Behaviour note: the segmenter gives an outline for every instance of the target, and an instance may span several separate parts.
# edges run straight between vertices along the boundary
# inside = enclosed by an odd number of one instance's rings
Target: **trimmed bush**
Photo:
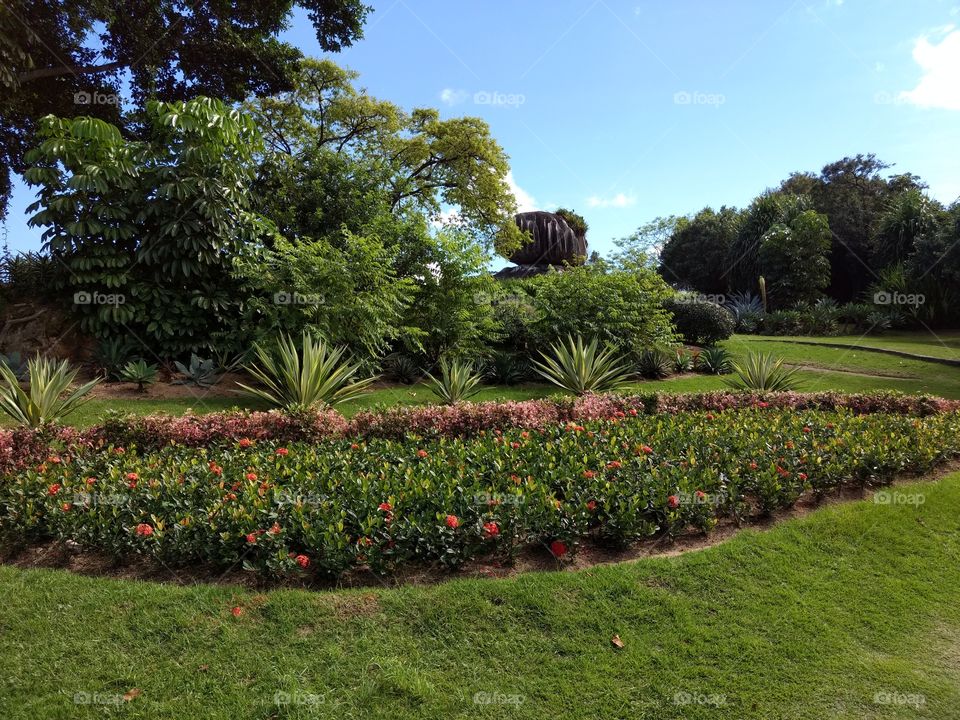
[[[673,299],[666,302],[664,307],[671,312],[677,331],[688,344],[704,346],[712,345],[731,336],[735,330],[736,320],[730,311],[716,304],[696,299]]]

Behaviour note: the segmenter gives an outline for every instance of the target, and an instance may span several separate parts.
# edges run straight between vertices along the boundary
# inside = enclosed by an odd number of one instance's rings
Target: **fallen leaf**
[[[210,665],[206,664],[202,664],[198,666],[198,670],[204,672],[208,670]]]
[[[123,700],[127,702],[131,701],[136,698],[142,694],[142,690],[138,688],[133,688],[126,692],[123,696]]]
[[[616,634],[611,637],[611,644],[615,647],[619,649],[624,649],[624,644],[619,635]]]

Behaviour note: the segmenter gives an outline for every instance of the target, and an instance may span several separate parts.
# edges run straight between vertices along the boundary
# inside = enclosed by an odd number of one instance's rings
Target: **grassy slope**
[[[461,580],[431,587],[319,593],[276,591],[259,595],[229,587],[179,587],[78,577],[61,571],[0,571],[0,716],[6,718],[143,717],[264,718],[268,717],[397,718],[515,717],[520,718],[851,718],[960,718],[960,604],[960,473],[938,483],[898,488],[903,493],[924,493],[926,502],[918,507],[861,502],[829,507],[766,532],[749,531],[715,548],[685,555],[570,572],[530,574],[506,581]],[[143,695],[118,710],[73,705],[74,693],[122,693],[138,687]],[[923,708],[873,703],[876,692],[924,695]],[[277,691],[323,697],[313,706],[273,706]],[[477,692],[524,696],[519,706],[473,704]],[[674,704],[677,692],[725,700],[720,706]],[[616,632],[626,646],[618,652],[609,643]],[[246,608],[240,619],[228,613],[233,604]]]

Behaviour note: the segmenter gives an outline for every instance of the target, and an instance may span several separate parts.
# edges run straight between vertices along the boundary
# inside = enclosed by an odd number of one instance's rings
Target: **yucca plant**
[[[249,396],[264,400],[272,406],[293,411],[303,410],[319,405],[332,406],[360,397],[375,378],[355,380],[360,365],[344,361],[345,348],[328,346],[322,339],[313,337],[309,331],[304,331],[299,349],[292,338],[281,333],[278,338],[275,349],[259,344],[255,348],[256,364],[244,365],[245,370],[265,387],[257,388],[237,383]]]
[[[99,377],[70,391],[78,372],[64,360],[58,362],[37,356],[27,363],[28,390],[24,391],[15,374],[4,364],[0,363],[0,410],[19,425],[34,428],[39,428],[62,419],[77,409],[87,400],[86,396],[99,382]]]
[[[783,368],[783,360],[766,353],[749,353],[742,363],[733,363],[733,369],[735,377],[726,381],[728,386],[738,389],[763,391],[768,392],[794,390],[799,386],[799,382],[796,378],[797,368]]]
[[[543,362],[534,361],[534,370],[552,383],[575,394],[580,395],[590,392],[599,392],[618,389],[628,384],[630,372],[627,366],[615,348],[608,345],[600,350],[597,338],[585,344],[581,337],[568,336],[566,342],[559,342],[551,346],[552,354],[542,353]]]
[[[471,364],[455,360],[447,360],[447,358],[440,358],[440,376],[436,377],[430,373],[426,374],[428,388],[445,404],[452,405],[462,402],[477,394],[480,390],[479,384],[482,378],[481,374],[475,371]]]

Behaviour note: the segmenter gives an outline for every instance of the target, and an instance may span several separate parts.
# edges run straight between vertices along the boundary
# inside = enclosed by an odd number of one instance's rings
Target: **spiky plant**
[[[476,372],[471,364],[456,360],[440,359],[440,375],[437,377],[428,372],[426,383],[428,387],[444,404],[453,405],[464,401],[477,394],[480,390],[481,374]]]
[[[551,346],[551,354],[542,353],[543,361],[534,361],[534,369],[550,382],[577,395],[582,395],[589,392],[599,392],[618,389],[628,384],[630,372],[626,364],[615,348],[609,345],[601,349],[596,338],[585,344],[581,337],[568,336],[565,342],[561,341]]]
[[[650,379],[660,379],[669,376],[671,373],[673,363],[673,359],[667,351],[661,348],[649,348],[642,351],[638,359],[637,370],[642,377]]]
[[[138,392],[145,393],[145,387],[155,382],[157,378],[157,366],[146,363],[142,358],[137,360],[128,362],[122,369],[118,378],[123,382],[136,383]]]
[[[720,375],[731,372],[732,368],[732,358],[728,350],[718,346],[712,346],[703,349],[696,358],[696,370],[702,373]]]
[[[360,397],[375,378],[355,380],[360,366],[344,360],[345,347],[329,347],[322,339],[313,337],[309,331],[304,331],[300,347],[286,334],[280,333],[275,349],[259,344],[255,347],[255,356],[258,362],[244,366],[245,370],[265,387],[259,388],[237,383],[249,396],[263,400],[272,406],[293,411],[303,410],[319,405],[333,406]]]
[[[99,382],[99,377],[70,391],[78,372],[64,360],[58,362],[38,356],[28,361],[27,368],[28,387],[26,391],[21,387],[15,374],[4,364],[0,363],[0,410],[18,425],[35,428],[39,428],[62,419],[76,410],[87,400],[86,396]]]
[[[788,391],[796,389],[800,384],[796,377],[797,368],[783,368],[783,360],[767,353],[749,353],[743,361],[733,363],[734,378],[726,380],[726,384],[734,389],[753,390],[766,392],[781,391]]]

